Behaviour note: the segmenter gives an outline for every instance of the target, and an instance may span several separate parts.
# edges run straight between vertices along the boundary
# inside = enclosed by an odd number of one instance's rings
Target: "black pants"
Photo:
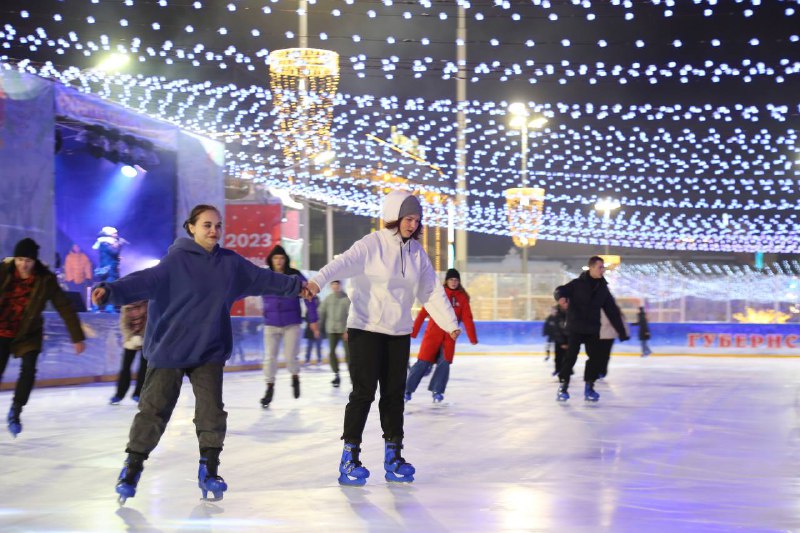
[[[410,353],[410,335],[395,336],[355,329],[348,329],[348,339],[350,354],[349,372],[353,387],[345,412],[343,441],[360,444],[368,416],[378,385],[380,385],[379,413],[384,440],[397,441],[403,440],[404,410],[404,393],[406,382],[406,376]]]
[[[135,357],[138,350],[124,349],[121,366],[118,379],[116,397],[123,398],[126,394],[129,388],[131,380],[131,368]],[[133,395],[139,397],[141,393],[147,370],[147,361],[141,354],[139,360],[140,360],[137,375],[137,380]]]
[[[21,356],[21,366],[19,376],[17,380],[13,400],[13,404],[20,406],[25,406],[28,402],[32,390],[34,386],[37,368],[37,362],[40,352],[36,351],[32,351]],[[0,337],[0,382],[10,357],[10,347],[14,338]]]
[[[148,368],[139,404],[139,411],[133,419],[126,453],[139,453],[146,457],[157,445],[167,426],[178,399],[184,374],[189,377],[195,397],[195,416],[194,421],[200,449],[211,448],[222,448],[226,432],[226,423],[227,417],[222,399],[223,364],[208,364],[198,367],[185,369],[163,368]]]
[[[554,342],[554,349],[555,355],[554,359],[555,369],[556,373],[558,373],[566,358],[567,348],[563,348],[560,344]]]
[[[598,374],[604,376],[608,375],[608,368],[612,349],[615,339],[598,339],[599,346],[598,353]]]
[[[568,347],[564,362],[559,369],[559,377],[566,387],[569,383],[573,368],[577,360],[581,345],[584,343],[588,359],[585,366],[584,377],[584,381],[593,383],[598,378],[600,367],[601,351],[599,335],[577,334],[568,334]]]

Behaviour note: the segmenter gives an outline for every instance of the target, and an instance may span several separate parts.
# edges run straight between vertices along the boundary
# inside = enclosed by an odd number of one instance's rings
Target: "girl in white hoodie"
[[[410,334],[413,328],[411,309],[415,299],[419,300],[436,323],[455,339],[460,333],[456,317],[426,253],[417,240],[421,231],[422,210],[418,199],[407,192],[396,191],[387,195],[384,201],[382,217],[386,227],[362,238],[324,268],[308,282],[307,297],[315,296],[327,282],[352,277],[352,295],[347,327],[350,356],[349,372],[353,386],[345,412],[343,439],[345,443],[339,470],[339,483],[346,485],[365,485],[369,472],[359,460],[363,430],[379,383],[381,392],[379,407],[385,447],[385,480],[411,483],[415,469],[401,457],[403,430],[404,393],[410,350]]]

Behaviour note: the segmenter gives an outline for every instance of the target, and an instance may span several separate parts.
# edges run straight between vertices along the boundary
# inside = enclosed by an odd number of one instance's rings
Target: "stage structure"
[[[0,199],[0,253],[10,255],[15,242],[24,237],[32,237],[41,245],[40,257],[53,267],[58,262],[57,253],[63,256],[74,242],[87,252],[103,225],[115,225],[122,236],[132,241],[129,251],[150,245],[154,248],[143,255],[159,258],[175,237],[185,235],[182,225],[192,206],[201,203],[214,204],[224,211],[225,198],[223,178],[224,144],[180,130],[177,126],[136,113],[123,107],[33,75],[3,70],[0,74],[0,180],[4,187]],[[126,269],[123,254],[123,275]]]

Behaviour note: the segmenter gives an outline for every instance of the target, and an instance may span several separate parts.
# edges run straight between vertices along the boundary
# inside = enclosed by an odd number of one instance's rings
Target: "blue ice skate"
[[[560,386],[557,393],[557,401],[562,402],[563,402],[567,401],[570,397],[566,387],[562,386]]]
[[[202,499],[210,501],[219,501],[223,499],[223,495],[228,487],[223,478],[218,475],[219,457],[221,449],[213,448],[202,450],[202,456],[199,461],[198,478],[198,486],[202,493]],[[213,498],[208,498],[208,492],[213,493]]]
[[[22,426],[20,418],[21,410],[22,410],[21,406],[12,405],[8,413],[7,418],[8,430],[15,439],[22,430]]]
[[[410,401],[412,397],[412,393],[410,392],[405,392],[404,395],[404,401],[406,402]]]
[[[360,448],[357,444],[345,442],[339,469],[340,474],[338,481],[340,485],[351,486],[364,486],[370,473],[362,464],[359,459],[360,453]]]
[[[118,405],[121,403],[122,399],[121,397],[115,395],[110,398],[109,403],[111,405]]]
[[[594,389],[592,382],[585,382],[585,388],[584,395],[586,401],[594,402],[598,401],[600,396]]]
[[[432,395],[434,404],[435,403],[441,403],[443,400],[443,394],[438,392],[434,392]]]
[[[137,487],[143,468],[144,457],[139,455],[130,454],[127,460],[125,461],[124,466],[120,473],[116,487],[116,491],[118,495],[118,501],[120,505],[124,505],[127,499],[135,496]]]
[[[415,468],[411,464],[406,462],[401,456],[401,451],[403,447],[401,443],[385,441],[385,457],[384,468],[386,472],[385,477],[386,481],[393,482],[408,483],[414,481]]]

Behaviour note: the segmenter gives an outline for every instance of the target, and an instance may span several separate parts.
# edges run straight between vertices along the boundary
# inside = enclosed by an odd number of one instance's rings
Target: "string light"
[[[363,3],[347,0],[332,11],[310,2],[308,14],[315,26],[329,31],[317,35],[343,54],[340,74],[348,80],[381,79],[451,83],[463,65],[470,83],[495,87],[501,82],[523,82],[530,87],[564,87],[558,96],[528,103],[532,112],[548,118],[550,127],[531,133],[528,176],[532,184],[547,190],[537,238],[571,242],[693,250],[797,252],[800,144],[795,122],[800,109],[792,93],[782,96],[799,75],[797,10],[789,1],[776,8],[765,2],[740,0],[723,8],[714,0],[633,2],[628,0],[594,0],[473,3],[456,0],[467,11],[471,39],[460,43],[440,25],[455,25],[455,6],[431,1]],[[287,155],[279,142],[282,121],[297,120],[298,107],[281,116],[278,91],[228,81],[247,79],[266,81],[275,52],[296,40],[296,2],[275,0],[257,9],[230,2],[157,2],[160,8],[112,9],[107,5],[63,0],[61,13],[10,8],[0,32],[0,63],[47,77],[227,143],[226,172],[230,177],[252,172],[255,181],[271,186],[286,180],[280,170]],[[373,184],[383,172],[399,175],[436,194],[454,196],[457,104],[446,99],[340,94],[330,104],[336,107],[328,127],[339,152],[347,155],[326,168],[297,169],[296,196],[318,198],[356,213],[376,215],[380,201]],[[456,227],[508,236],[509,232],[504,190],[518,185],[520,136],[506,126],[506,102],[482,99],[466,102],[468,211],[455,220]],[[369,139],[368,134],[385,138],[392,127],[424,141],[429,165],[413,161]],[[84,65],[112,53],[129,56],[142,74],[129,76],[87,71]],[[600,100],[570,98],[571,90],[601,85],[635,88],[642,97],[633,105],[623,92],[609,92]],[[666,94],[676,87],[692,88],[699,84],[706,89],[690,102],[660,98],[646,104],[649,87]],[[598,199],[611,196],[620,201],[620,208],[606,224],[593,208]],[[670,28],[668,40],[636,24],[660,16]],[[452,57],[459,43],[481,52],[461,66]],[[67,67],[32,62],[39,55],[56,54]],[[722,104],[708,90],[726,91],[734,85],[744,97],[731,92]],[[692,33],[684,21],[701,19],[709,31]],[[428,205],[433,214],[425,223],[446,225],[446,217]],[[392,21],[390,31],[372,19]],[[184,78],[202,72],[203,83]],[[783,99],[766,100],[771,89]],[[765,15],[781,23],[763,25]],[[345,21],[363,21],[347,28]]]

